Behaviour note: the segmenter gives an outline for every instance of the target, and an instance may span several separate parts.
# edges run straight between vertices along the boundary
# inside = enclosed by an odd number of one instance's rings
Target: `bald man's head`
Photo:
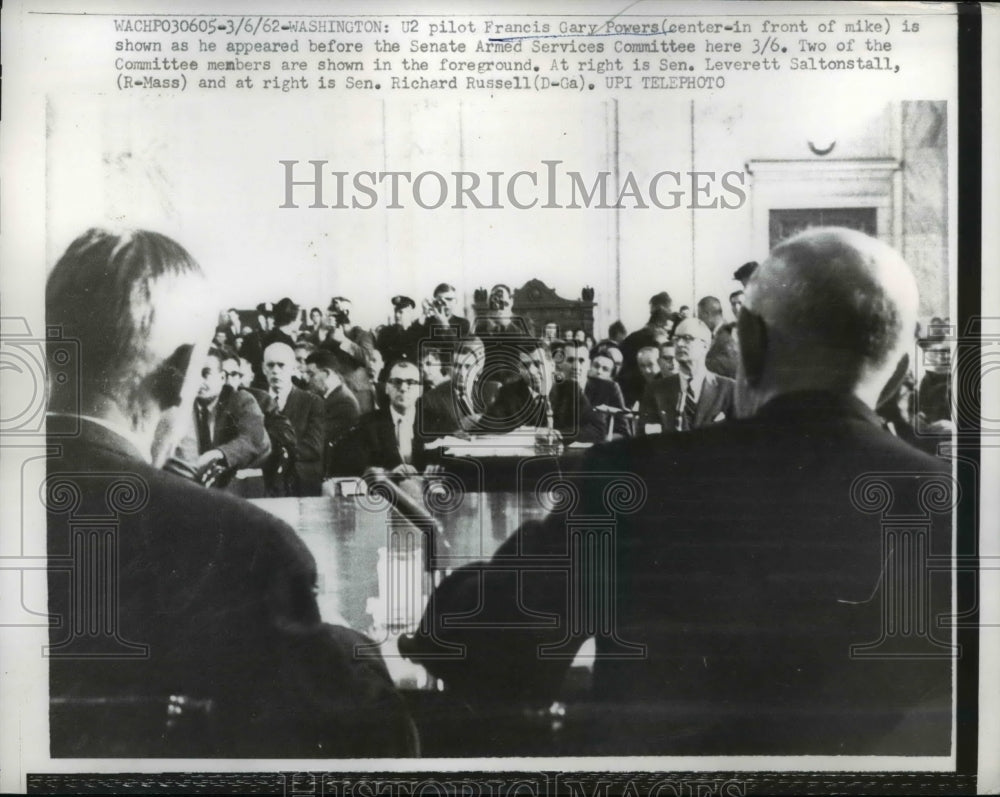
[[[262,369],[270,388],[284,393],[292,387],[292,378],[297,372],[297,363],[294,350],[287,343],[275,342],[266,347],[263,353]]]
[[[899,254],[886,244],[861,233],[843,228],[815,228],[804,232],[778,245],[752,276],[746,288],[739,332],[744,364],[741,380],[762,399],[793,390],[819,389],[853,393],[871,405],[905,351],[916,324],[918,293],[913,274]]]

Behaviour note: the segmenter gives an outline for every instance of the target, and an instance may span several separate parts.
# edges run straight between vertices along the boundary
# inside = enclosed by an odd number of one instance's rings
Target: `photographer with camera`
[[[457,341],[468,337],[471,328],[468,319],[455,315],[453,311],[457,301],[457,292],[455,287],[446,283],[441,283],[434,290],[433,299],[423,301],[422,308],[424,319],[422,326],[422,337],[426,339],[443,339],[451,341]]]
[[[329,325],[326,339],[320,344],[320,348],[335,352],[342,364],[341,377],[357,398],[362,412],[369,412],[377,406],[375,386],[372,372],[377,373],[375,369],[377,355],[374,336],[359,326],[352,324],[351,317],[352,301],[344,297],[338,296],[332,298],[328,308]]]

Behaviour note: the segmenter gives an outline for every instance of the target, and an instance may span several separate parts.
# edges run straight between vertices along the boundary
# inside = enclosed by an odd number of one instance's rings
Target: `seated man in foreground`
[[[348,757],[405,755],[413,752],[408,718],[381,659],[356,657],[355,648],[368,640],[351,630],[322,623],[316,599],[316,565],[307,547],[288,525],[253,505],[160,470],[189,421],[205,354],[194,343],[206,339],[211,314],[198,300],[211,297],[199,266],[182,247],[164,235],[143,231],[119,234],[93,229],[75,240],[50,273],[46,295],[47,324],[61,329],[63,338],[52,338],[53,358],[65,339],[79,341],[81,380],[52,381],[47,428],[51,445],[47,483],[50,639],[50,750],[52,757]],[[171,732],[167,724],[183,724],[185,712],[199,705],[209,715],[200,733]],[[85,296],[100,297],[102,312],[96,312]],[[80,617],[87,617],[90,628],[80,629]]]
[[[591,752],[610,754],[949,754],[951,747],[951,646],[935,621],[951,607],[948,573],[919,574],[926,601],[912,603],[918,616],[887,615],[887,593],[900,590],[898,557],[903,550],[950,554],[950,469],[885,432],[872,407],[908,346],[917,314],[917,288],[907,264],[887,245],[851,230],[813,229],[780,244],[749,281],[739,323],[742,358],[737,384],[739,419],[678,435],[657,435],[595,447],[546,522],[522,526],[489,562],[463,567],[446,578],[432,596],[420,633],[399,645],[468,701],[547,706],[558,695],[564,674],[583,640],[596,635],[592,697],[604,706],[589,726]],[[919,527],[885,529],[881,511],[927,518]],[[905,637],[902,621],[930,631]]]

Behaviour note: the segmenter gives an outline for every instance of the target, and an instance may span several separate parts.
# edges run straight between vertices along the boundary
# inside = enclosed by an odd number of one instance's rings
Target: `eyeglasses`
[[[690,335],[682,334],[684,335],[674,335],[674,342],[680,342],[689,344],[701,339]]]
[[[404,386],[410,388],[415,388],[421,384],[420,380],[413,379],[391,378],[386,381],[387,383],[397,390],[401,390]]]

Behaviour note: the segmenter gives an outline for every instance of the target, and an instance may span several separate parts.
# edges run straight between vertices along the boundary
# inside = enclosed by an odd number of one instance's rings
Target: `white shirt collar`
[[[405,414],[401,413],[391,405],[389,407],[391,417],[392,417],[394,425],[401,421],[412,421],[415,416],[415,408],[412,409]]]
[[[696,400],[699,398],[708,372],[703,368],[699,373],[692,378],[687,376],[682,370],[679,373],[682,391],[687,391],[689,381],[691,384],[691,389]]]

